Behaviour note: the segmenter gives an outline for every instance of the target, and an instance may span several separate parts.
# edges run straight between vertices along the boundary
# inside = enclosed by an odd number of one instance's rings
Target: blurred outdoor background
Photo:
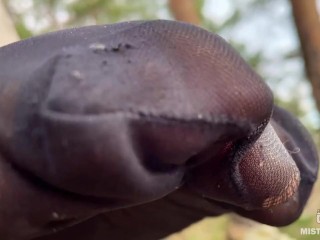
[[[319,115],[320,103],[320,22],[319,18],[320,8],[320,0],[192,0],[87,0],[0,0],[0,46],[15,41],[55,30],[86,25],[103,24],[132,20],[145,19],[176,19],[189,22],[203,27],[222,36],[238,50],[242,56],[265,80],[274,92],[276,102],[296,115],[311,132],[318,146],[320,146],[320,119]],[[210,240],[217,239],[221,240],[260,239],[320,239],[320,235],[300,235],[300,228],[309,227],[320,227],[316,220],[317,211],[320,207],[320,182],[318,181],[308,205],[300,219],[290,226],[282,228],[274,228],[248,221],[232,215],[206,219],[181,232],[168,237],[167,240]]]

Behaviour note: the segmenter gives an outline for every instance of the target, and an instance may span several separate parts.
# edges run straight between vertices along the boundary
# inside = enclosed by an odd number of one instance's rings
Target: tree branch
[[[320,23],[319,16],[317,11],[316,0],[291,0],[292,7],[292,11],[295,22],[301,45],[302,52],[304,57],[306,73],[312,85],[313,90],[313,94],[315,98],[318,110],[320,111]]]
[[[195,5],[195,0],[169,0],[169,7],[172,13],[176,20],[187,22],[196,25],[200,25],[201,21]]]

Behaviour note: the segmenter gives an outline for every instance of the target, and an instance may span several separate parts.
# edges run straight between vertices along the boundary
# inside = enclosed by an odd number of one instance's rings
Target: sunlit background
[[[298,116],[311,133],[319,146],[319,134],[320,118],[312,94],[312,89],[304,73],[304,62],[300,52],[300,46],[292,16],[290,2],[286,0],[196,0],[196,9],[199,14],[202,26],[207,29],[220,35],[233,45],[253,68],[262,76],[275,93],[276,102]],[[26,38],[50,31],[71,27],[98,24],[103,24],[129,20],[162,18],[167,19],[174,19],[171,13],[166,0],[94,0],[90,1],[80,0],[5,0],[5,5],[20,39]],[[315,217],[317,211],[320,207],[320,187],[319,182],[306,209],[300,219],[293,225],[283,228],[274,228],[249,222],[244,222],[236,217],[224,216],[219,218],[207,219],[182,232],[169,237],[170,240],[248,239],[320,239],[320,235],[316,236],[300,236],[300,227],[320,227],[316,222]],[[320,0],[317,1],[319,10]]]

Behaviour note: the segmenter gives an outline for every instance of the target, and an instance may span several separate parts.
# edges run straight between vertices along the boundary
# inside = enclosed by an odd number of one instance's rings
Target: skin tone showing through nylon
[[[4,239],[30,239],[47,234],[52,235],[41,239],[106,239],[158,239],[177,231],[206,216],[213,216],[232,211],[271,225],[285,225],[295,220],[302,211],[316,177],[317,159],[312,141],[302,126],[283,110],[274,107],[271,92],[259,77],[221,37],[182,22],[161,21],[131,22],[66,30],[36,37],[0,48],[0,159],[3,183],[0,201],[0,232]],[[295,155],[286,149],[291,144],[303,150]],[[275,180],[269,188],[270,178]],[[11,66],[20,66],[13,70]]]

